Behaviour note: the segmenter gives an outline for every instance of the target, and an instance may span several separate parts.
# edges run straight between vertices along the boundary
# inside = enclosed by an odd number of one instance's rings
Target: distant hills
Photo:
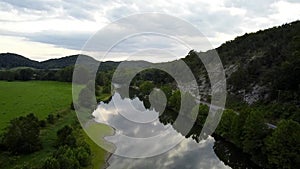
[[[41,67],[41,63],[33,60],[31,60],[23,56],[17,54],[11,53],[1,53],[0,56],[0,68],[4,69],[8,69],[18,67],[26,67],[39,68]]]
[[[12,53],[1,53],[0,56],[0,69],[9,69],[19,67],[27,67],[39,69],[59,69],[74,65],[79,55],[73,55],[60,58],[52,59],[40,62],[29,59],[21,55]],[[101,66],[106,67],[103,69],[112,69],[116,67],[119,63],[120,62],[106,61],[108,62],[103,62],[102,61]],[[91,57],[81,55],[81,57],[85,57],[85,61],[87,61],[91,64],[98,64],[98,61],[97,61]]]

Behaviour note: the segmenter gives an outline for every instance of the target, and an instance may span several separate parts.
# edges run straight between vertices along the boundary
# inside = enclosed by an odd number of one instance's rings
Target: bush
[[[55,122],[55,118],[53,114],[49,114],[47,117],[47,122],[51,124],[54,124]]]
[[[53,157],[57,159],[58,162],[61,169],[79,169],[80,167],[80,165],[76,157],[76,155],[73,150],[73,149],[67,146],[62,146],[55,152]]]
[[[64,127],[57,132],[57,138],[56,145],[57,147],[61,146],[65,146],[76,147],[77,143],[76,138],[73,132],[73,128],[69,126],[66,126]]]
[[[39,126],[43,128],[46,127],[46,121],[44,120],[40,120],[39,122]]]
[[[80,165],[80,166],[85,167],[89,165],[91,161],[91,156],[89,151],[91,151],[83,147],[78,147],[75,151],[76,157]]]
[[[6,130],[3,135],[3,143],[2,143],[8,150],[9,151],[14,154],[27,154],[41,149],[42,148],[41,143],[39,136],[40,132],[40,127],[39,120],[32,114],[30,114],[25,117],[21,117],[11,120],[10,124],[6,129]]]
[[[60,167],[59,161],[55,158],[51,157],[50,157],[46,159],[42,167],[42,169],[59,169]]]
[[[75,110],[74,102],[72,101],[70,105],[70,109],[73,110]]]

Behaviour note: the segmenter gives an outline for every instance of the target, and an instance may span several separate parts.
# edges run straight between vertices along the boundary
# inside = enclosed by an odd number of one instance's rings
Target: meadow
[[[39,81],[17,82],[12,82],[0,81],[0,129],[2,130],[9,122],[13,118],[26,115],[30,113],[34,113],[39,119],[45,119],[49,114],[53,113],[57,113],[69,107],[71,103],[72,99],[72,88],[70,83],[57,82],[47,81]]]
[[[41,129],[41,140],[43,145],[43,149],[34,153],[27,155],[13,156],[3,153],[0,154],[0,164],[5,163],[6,168],[13,168],[16,166],[27,164],[31,164],[31,166],[39,166],[44,159],[52,154],[56,149],[52,146],[55,144],[56,136],[56,132],[64,126],[69,125],[77,121],[76,115],[75,111],[71,110],[70,107],[72,100],[72,87],[71,83],[48,81],[42,81],[12,82],[0,81],[0,125],[1,133],[9,123],[9,121],[17,117],[26,115],[33,112],[40,120],[45,119],[50,114],[59,114],[61,117],[53,124],[49,124],[44,128]],[[89,144],[92,151],[92,165],[87,168],[100,168],[105,165],[105,160],[108,155],[106,151],[99,147],[87,136],[85,138],[87,143]],[[101,132],[107,134],[111,133],[110,128],[103,125]],[[103,96],[107,97],[107,95],[101,95]]]

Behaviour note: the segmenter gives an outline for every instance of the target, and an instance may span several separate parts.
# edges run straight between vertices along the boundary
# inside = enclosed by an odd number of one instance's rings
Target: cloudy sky
[[[68,55],[80,53],[83,46],[89,38],[97,32],[111,23],[117,21],[121,18],[136,14],[154,12],[171,15],[182,19],[195,26],[209,41],[212,46],[198,45],[196,51],[204,51],[213,47],[217,47],[223,43],[247,32],[252,32],[271,27],[280,25],[300,19],[300,0],[194,0],[185,2],[181,0],[172,1],[154,0],[133,1],[129,0],[124,1],[114,0],[107,1],[97,0],[41,0],[37,1],[33,0],[1,0],[0,5],[0,53],[11,52],[20,54],[35,60],[45,60],[51,58],[56,58]],[[142,45],[146,46],[150,49],[154,48],[159,50],[179,49],[178,45],[171,42],[168,38],[153,36],[146,36],[142,36],[129,39],[127,43],[119,45],[118,49],[109,60],[121,60],[130,53],[135,53],[134,59],[145,59],[140,55],[136,55],[136,50]],[[102,39],[108,40],[120,31],[124,31],[124,29],[114,29],[114,31],[103,35]],[[149,26],[151,21],[141,19],[138,25],[134,25],[135,30],[136,28]],[[167,55],[162,55],[158,57],[162,60],[173,60]],[[164,18],[159,18],[161,25],[155,24],[159,27],[167,22]],[[187,53],[177,50],[177,54],[181,57]],[[157,50],[153,53],[157,55]]]

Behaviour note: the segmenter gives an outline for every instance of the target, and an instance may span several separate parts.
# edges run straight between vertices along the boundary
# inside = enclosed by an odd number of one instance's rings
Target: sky
[[[287,23],[300,19],[300,0],[197,0],[187,1],[177,0],[173,1],[167,0],[128,0],[124,1],[116,0],[105,1],[99,0],[41,0],[37,1],[33,0],[1,0],[0,5],[0,53],[10,52],[20,54],[31,59],[41,61],[53,58],[57,58],[69,55],[81,53],[84,45],[98,31],[107,27],[112,23],[117,22],[122,18],[137,14],[154,12],[168,15],[182,19],[197,28],[208,41],[209,45],[203,45],[194,37],[193,42],[200,44],[195,47],[197,51],[203,51],[220,46],[223,43],[243,34],[281,25]],[[189,51],[182,48],[170,38],[154,35],[143,35],[125,40],[123,44],[116,45],[118,50],[111,50],[110,57],[106,60],[122,60],[130,58],[130,60],[149,60],[154,62],[174,60],[170,53],[174,52],[177,57],[184,57]],[[148,26],[151,27],[154,25],[157,29],[170,22],[163,17],[155,18],[155,24],[152,24],[152,20],[143,20],[142,16],[138,24],[132,23],[135,30],[144,29]],[[105,42],[115,38],[121,31],[130,32],[131,28],[120,27],[115,29],[112,29],[101,37]],[[140,51],[137,49],[156,49],[151,52]],[[145,56],[150,53],[154,56]],[[108,51],[101,51],[102,54]]]

